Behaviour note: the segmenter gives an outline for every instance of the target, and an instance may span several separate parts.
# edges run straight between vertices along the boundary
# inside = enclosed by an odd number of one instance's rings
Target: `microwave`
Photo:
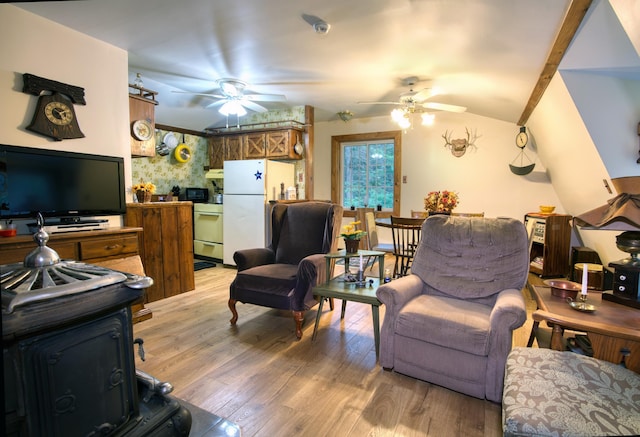
[[[207,203],[209,198],[209,190],[206,188],[185,188],[185,201],[191,201],[195,203]]]

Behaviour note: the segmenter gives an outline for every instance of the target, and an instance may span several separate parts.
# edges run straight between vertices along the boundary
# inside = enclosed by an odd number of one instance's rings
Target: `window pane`
[[[365,206],[374,207],[380,204],[383,209],[393,209],[394,181],[394,143],[384,142],[383,143],[343,144],[343,205],[346,209],[352,206],[359,207]]]

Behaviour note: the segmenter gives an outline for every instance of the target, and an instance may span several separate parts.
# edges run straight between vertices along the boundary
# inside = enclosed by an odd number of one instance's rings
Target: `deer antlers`
[[[445,140],[445,144],[444,146],[449,148],[451,152],[454,156],[459,157],[463,156],[468,148],[477,148],[475,141],[480,137],[475,130],[472,133],[466,126],[465,128],[467,139],[455,139],[451,140],[451,136],[453,132],[449,133],[448,129],[442,136]]]

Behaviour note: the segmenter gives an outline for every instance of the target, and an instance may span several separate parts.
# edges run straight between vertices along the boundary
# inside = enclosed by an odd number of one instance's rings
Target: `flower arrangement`
[[[458,194],[452,191],[444,190],[442,191],[433,191],[428,193],[424,200],[425,210],[431,212],[450,212],[458,205],[459,201]]]
[[[149,182],[141,182],[132,186],[132,192],[136,193],[140,191],[147,192],[152,194],[155,193],[156,187],[153,183]]]
[[[339,236],[347,240],[359,240],[368,233],[365,231],[357,229],[357,227],[362,222],[358,221],[354,221],[342,227],[342,232]]]

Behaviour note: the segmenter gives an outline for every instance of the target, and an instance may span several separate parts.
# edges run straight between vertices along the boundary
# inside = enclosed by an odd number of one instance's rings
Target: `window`
[[[344,206],[346,216],[352,215],[349,211],[352,206],[358,208],[366,206],[375,208],[378,204],[382,206],[383,215],[399,215],[400,205],[400,177],[401,135],[400,131],[391,131],[339,136],[332,137],[332,201]]]

